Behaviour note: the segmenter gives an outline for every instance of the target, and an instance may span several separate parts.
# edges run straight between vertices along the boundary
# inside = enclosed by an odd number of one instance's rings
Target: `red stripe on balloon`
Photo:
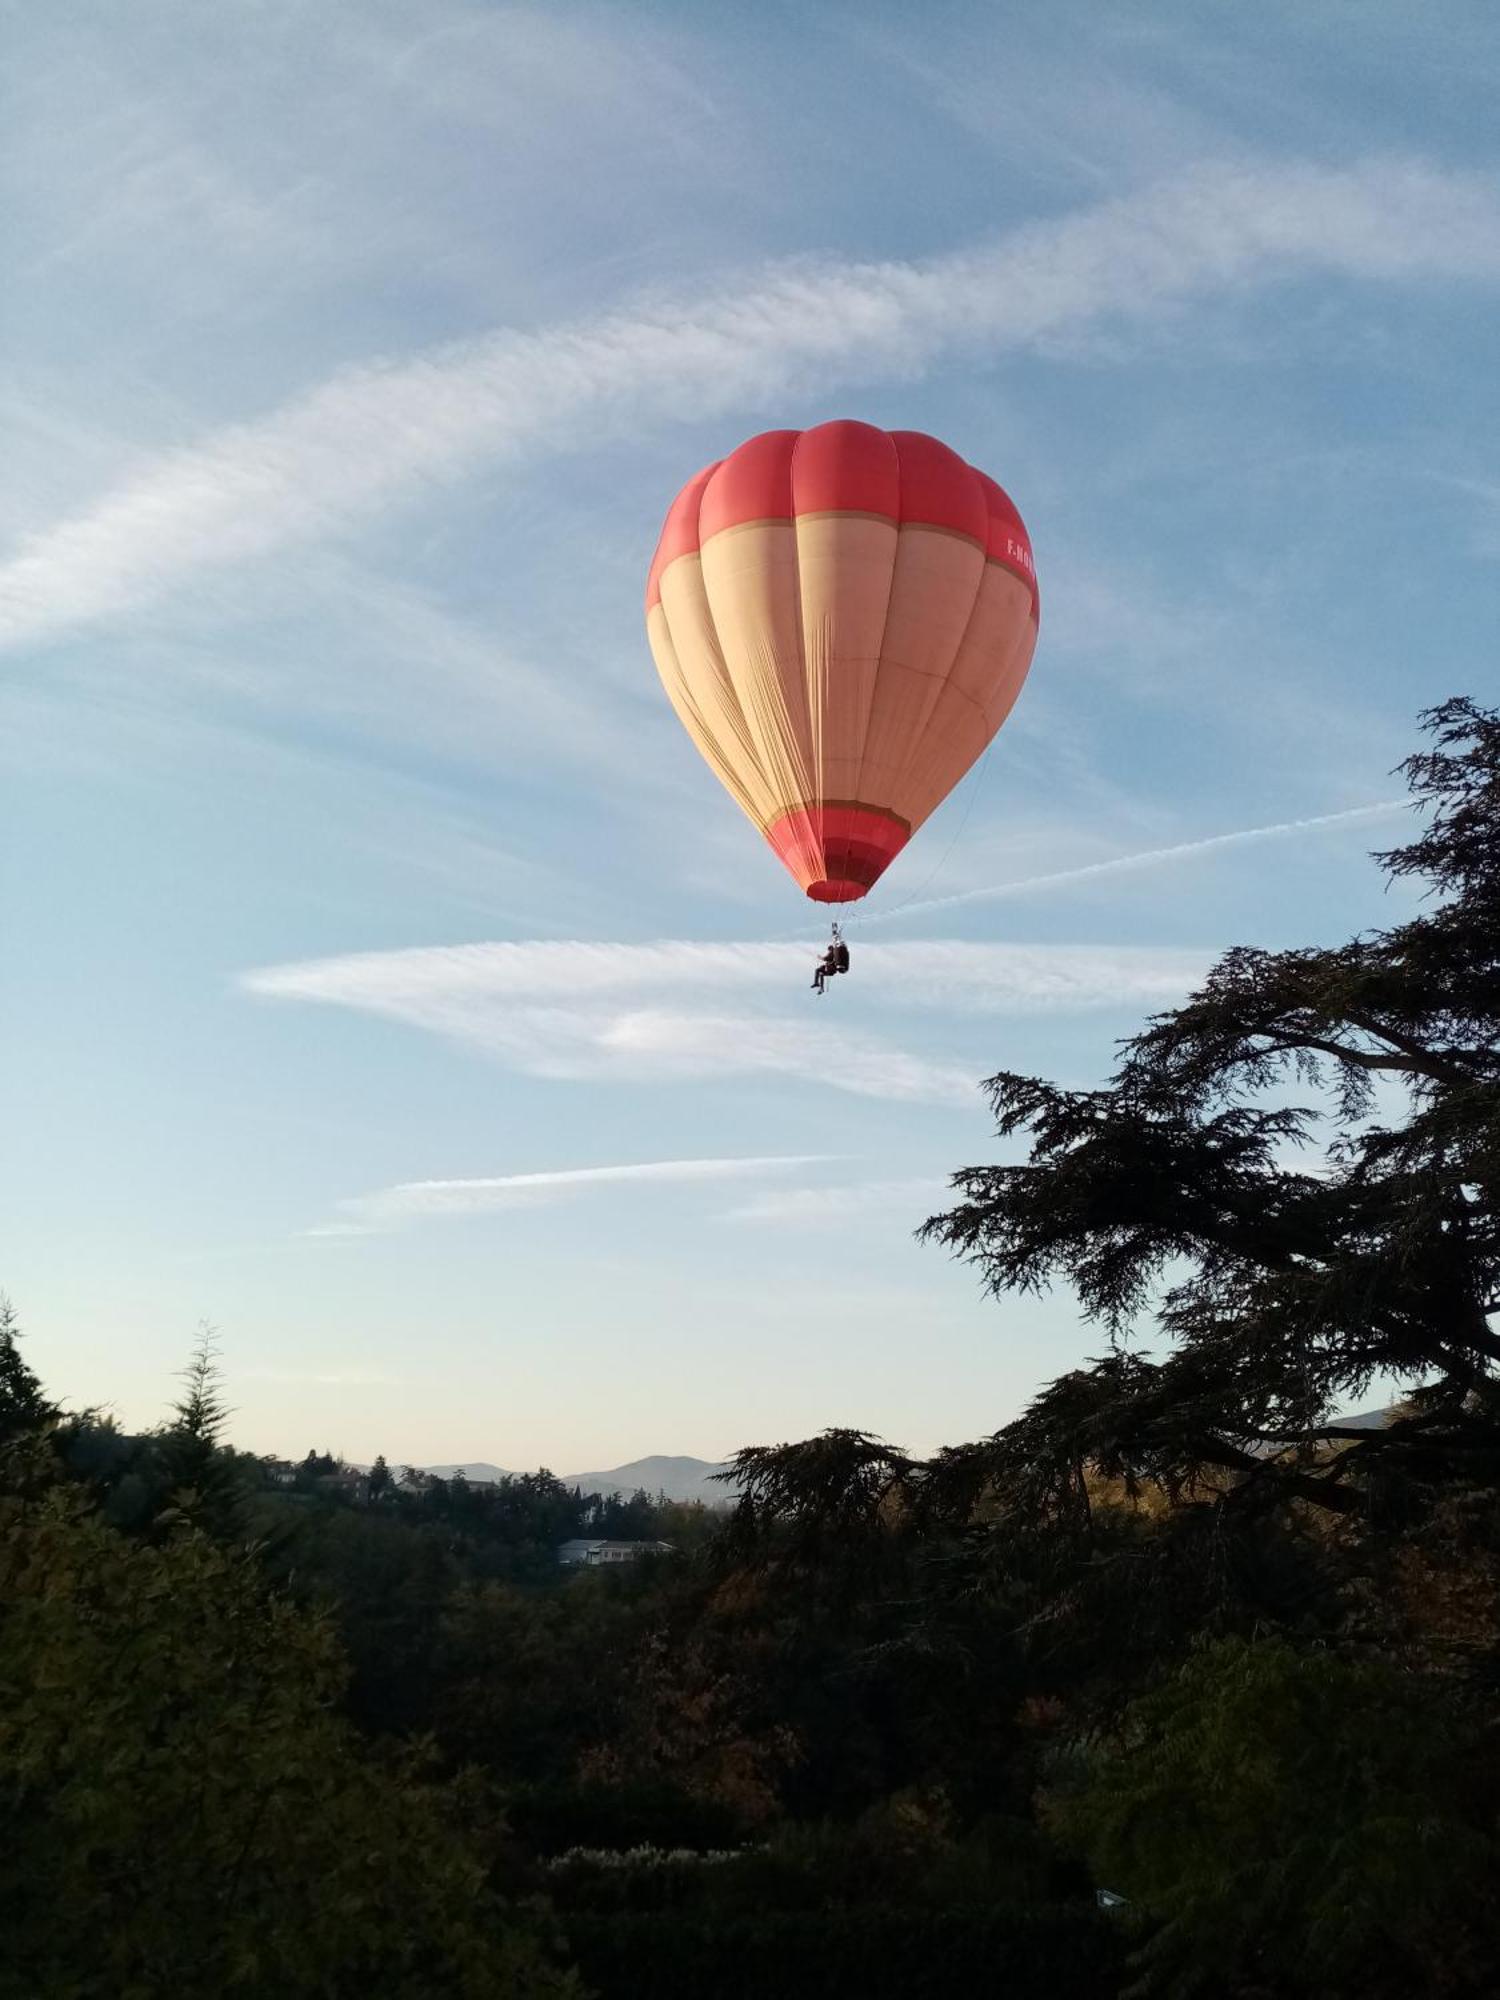
[[[987,543],[989,511],[977,472],[947,446],[927,434],[903,431],[890,433],[900,461],[901,522],[939,527],[967,536],[983,547]]]
[[[721,531],[752,521],[792,519],[791,461],[799,434],[794,431],[775,431],[757,435],[738,448],[716,468],[703,490],[699,515],[699,533],[703,543]]]
[[[839,420],[804,431],[771,431],[750,439],[723,460],[702,470],[683,488],[668,513],[648,575],[647,611],[660,600],[660,575],[673,560],[696,552],[713,535],[754,521],[790,520],[801,514],[851,512],[878,515],[898,523],[936,527],[967,536],[1028,583],[1035,607],[1038,601],[1032,545],[1017,508],[1002,488],[934,437],[910,431],[888,433],[857,421]]]
[[[881,515],[896,523],[900,519],[901,490],[899,457],[891,437],[882,430],[853,420],[826,423],[802,433],[795,446],[791,464],[792,496],[794,513],[855,512]]]
[[[813,900],[824,901],[852,901],[865,894],[909,840],[909,827],[893,814],[856,804],[799,807],[773,821],[765,830],[768,843]]]
[[[700,546],[699,516],[702,492],[721,462],[715,462],[702,470],[682,489],[668,511],[648,574],[646,604],[647,614],[660,601],[660,577],[671,562],[686,554],[696,553]]]

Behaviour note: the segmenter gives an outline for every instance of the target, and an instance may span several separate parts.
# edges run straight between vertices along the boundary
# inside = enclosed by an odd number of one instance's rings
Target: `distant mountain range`
[[[726,1469],[723,1465],[689,1456],[653,1455],[603,1471],[571,1472],[561,1475],[564,1484],[588,1492],[629,1495],[641,1489],[654,1496],[663,1492],[668,1499],[726,1505],[734,1498],[733,1487],[715,1483],[713,1475]],[[460,1473],[471,1483],[495,1483],[514,1474],[489,1462],[477,1461],[423,1468],[434,1476],[448,1478]]]
[[[591,1492],[631,1494],[642,1489],[653,1495],[663,1492],[669,1499],[725,1505],[734,1499],[734,1487],[716,1482],[713,1476],[728,1469],[724,1464],[704,1461],[690,1456],[653,1455],[607,1470],[564,1474],[564,1483]]]
[[[734,1485],[718,1483],[712,1476],[727,1469],[723,1463],[704,1461],[691,1456],[653,1455],[606,1470],[573,1472],[561,1475],[564,1484],[590,1493],[630,1495],[640,1490],[680,1501],[701,1501],[709,1505],[728,1506],[736,1497]],[[471,1483],[496,1483],[515,1474],[489,1462],[477,1461],[425,1467],[434,1476],[448,1478],[460,1473]],[[1381,1428],[1388,1420],[1392,1411],[1383,1409],[1336,1417],[1339,1424],[1354,1428]]]

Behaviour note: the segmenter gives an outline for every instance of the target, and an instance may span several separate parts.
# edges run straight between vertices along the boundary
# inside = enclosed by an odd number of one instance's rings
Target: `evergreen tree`
[[[1106,1087],[1080,1091],[1006,1072],[988,1082],[1000,1137],[1032,1136],[1026,1165],[967,1169],[955,1176],[959,1205],[927,1223],[924,1234],[977,1263],[995,1295],[1067,1283],[1113,1342],[1108,1357],[1051,1385],[1022,1419],[947,1469],[962,1482],[980,1478],[1022,1511],[1087,1512],[1089,1479],[1100,1474],[1167,1490],[1230,1484],[1247,1499],[1292,1493],[1332,1513],[1362,1512],[1374,1487],[1391,1496],[1435,1480],[1500,1478],[1500,1063],[1500,714],[1455,698],[1422,718],[1436,745],[1403,765],[1416,805],[1433,813],[1420,838],[1380,857],[1391,876],[1425,881],[1441,900],[1408,922],[1331,948],[1229,951],[1187,1004],[1134,1036]],[[1390,1378],[1410,1387],[1410,1407],[1386,1427],[1350,1429],[1336,1421],[1337,1408]],[[1372,1090],[1376,1077],[1404,1086],[1402,1116],[1380,1123]],[[1156,1361],[1131,1343],[1155,1322],[1169,1350]],[[1321,1141],[1322,1160],[1302,1168],[1292,1155]],[[1285,1101],[1297,1085],[1321,1093],[1313,1106]]]
[[[157,1434],[157,1459],[172,1518],[182,1517],[218,1535],[233,1534],[239,1527],[245,1482],[234,1453],[225,1445],[222,1434],[230,1412],[223,1399],[215,1329],[204,1323],[183,1376],[184,1392],[173,1407],[173,1421]]]
[[[45,1423],[55,1412],[42,1394],[39,1381],[21,1356],[18,1346],[19,1325],[11,1301],[0,1293],[0,1445]]]

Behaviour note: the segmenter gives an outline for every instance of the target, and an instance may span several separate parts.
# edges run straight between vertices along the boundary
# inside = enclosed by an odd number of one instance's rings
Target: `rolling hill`
[[[733,1489],[714,1482],[713,1475],[725,1469],[722,1464],[683,1455],[653,1455],[605,1470],[561,1474],[564,1484],[590,1492],[628,1495],[643,1489],[653,1496],[663,1492],[669,1499],[727,1505],[733,1498]],[[514,1474],[488,1461],[472,1461],[424,1467],[433,1476],[448,1478],[460,1473],[471,1483],[495,1483]]]

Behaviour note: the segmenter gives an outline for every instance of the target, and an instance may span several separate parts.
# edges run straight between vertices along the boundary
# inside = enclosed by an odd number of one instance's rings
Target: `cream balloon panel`
[[[1010,714],[1029,669],[1037,638],[1030,589],[1013,571],[993,561],[986,564],[982,585],[958,653],[921,736],[912,743],[891,804],[916,828],[933,812],[982,753]]]
[[[768,780],[723,657],[703,581],[701,561],[695,553],[672,564],[661,577],[661,598],[647,616],[648,636],[659,673],[674,706],[692,738],[760,832],[782,807]]]
[[[941,801],[1005,719],[1025,677],[1036,638],[1028,585],[965,538],[945,530],[858,514],[813,514],[792,522],[754,522],[722,532],[667,566],[647,625],[659,674],[685,727],[752,821],[763,829],[781,813],[820,798],[885,806],[916,827]]]
[[[898,526],[883,517],[846,514],[808,514],[796,521],[801,615],[810,706],[821,722],[821,738],[815,745],[815,766],[822,774],[821,794],[828,799],[856,799],[868,722],[875,695],[899,541]]]
[[[758,762],[779,806],[786,809],[808,800],[818,792],[815,741],[806,684],[795,527],[790,521],[746,523],[710,537],[700,552],[704,588],[725,667],[742,710]]]
[[[911,818],[900,795],[902,773],[922,736],[957,654],[987,566],[983,552],[970,541],[939,529],[908,524],[901,528],[875,690],[865,732],[856,796]]]
[[[706,667],[706,655],[689,652],[687,657],[695,671],[689,671],[677,649],[666,609],[666,588],[662,600],[651,608],[647,618],[648,638],[659,676],[677,717],[715,775],[761,833],[775,807],[743,730],[743,719],[735,703],[730,715],[727,704],[717,698],[719,675]],[[688,569],[685,561],[674,566],[675,572]]]

